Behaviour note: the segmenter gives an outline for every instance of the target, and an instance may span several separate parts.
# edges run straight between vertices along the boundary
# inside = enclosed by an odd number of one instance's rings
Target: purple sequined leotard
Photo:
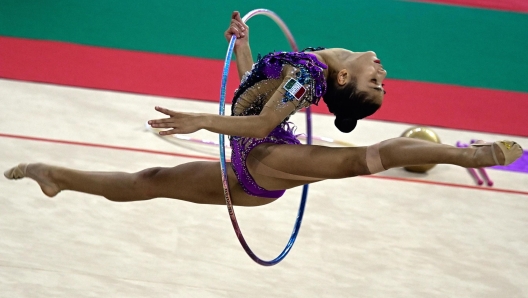
[[[258,115],[275,91],[281,90],[283,103],[293,102],[297,108],[292,114],[299,110],[312,104],[317,104],[320,98],[326,92],[326,82],[323,75],[323,71],[328,66],[318,61],[315,55],[304,52],[279,52],[269,54],[259,59],[253,66],[252,70],[245,74],[239,87],[235,93],[232,108],[232,116]],[[245,192],[254,196],[269,198],[280,198],[286,190],[267,190],[259,186],[250,174],[246,165],[246,159],[253,148],[262,143],[287,144],[301,144],[293,132],[295,127],[286,119],[272,131],[266,138],[256,138],[233,136],[229,137],[232,150],[231,163],[238,180]],[[304,87],[304,92],[293,94],[287,88],[292,86],[286,84],[290,79],[295,79],[289,83],[296,82]]]

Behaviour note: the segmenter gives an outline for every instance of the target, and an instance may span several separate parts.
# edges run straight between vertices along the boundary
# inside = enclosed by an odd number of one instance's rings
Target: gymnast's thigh
[[[246,193],[238,181],[230,163],[226,164],[227,169],[230,193],[233,205],[238,206],[248,206],[246,207],[266,205],[278,199],[276,198],[265,198],[253,196]],[[226,204],[224,195],[223,190],[223,185],[221,185],[222,195],[223,200],[222,205]],[[221,174],[219,162],[217,165],[219,170],[218,175],[220,178],[220,184],[221,182]]]
[[[330,147],[311,145],[293,145],[271,144],[261,144],[253,149],[249,154],[247,164],[250,173],[258,184],[262,187],[269,190],[284,189],[328,179],[336,179],[369,174],[365,159],[366,153],[366,147]]]
[[[146,172],[145,175],[151,176],[149,187],[153,189],[154,197],[162,197],[173,198],[201,204],[209,204],[226,205],[223,189],[220,166],[219,162],[215,162],[197,161],[179,165],[171,168],[160,168],[153,172]],[[230,163],[226,164],[229,186],[233,205],[242,206],[258,206],[267,204],[273,202],[274,199],[256,197],[245,193],[238,181]]]

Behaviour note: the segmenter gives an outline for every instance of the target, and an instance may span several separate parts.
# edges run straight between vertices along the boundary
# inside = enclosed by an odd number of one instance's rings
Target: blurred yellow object
[[[433,142],[437,143],[441,143],[439,138],[437,134],[429,128],[425,127],[418,126],[412,127],[403,132],[401,136],[403,137],[407,137],[419,139]],[[410,172],[420,173],[424,173],[433,168],[437,164],[426,164],[422,165],[404,167],[404,169]]]

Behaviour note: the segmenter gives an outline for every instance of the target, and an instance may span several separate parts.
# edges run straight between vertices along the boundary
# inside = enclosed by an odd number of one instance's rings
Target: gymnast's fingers
[[[236,28],[240,31],[245,31],[247,26],[241,21],[233,20],[232,19],[231,24],[236,26]]]
[[[235,11],[232,15],[232,19],[233,19],[241,23],[244,23],[239,12],[237,11]]]
[[[156,119],[150,120],[148,122],[149,125],[164,123],[172,122],[173,120],[172,116],[171,118]]]
[[[159,134],[162,135],[166,135],[177,134],[177,129],[170,129],[172,130],[160,131]]]
[[[240,16],[238,11],[233,11],[231,16],[230,27],[234,24],[233,23],[237,21],[237,18],[240,19]]]
[[[231,24],[230,25],[226,31],[225,30],[224,35],[227,41],[229,42],[231,39],[231,38],[233,35],[238,38],[239,36],[238,30]]]
[[[240,37],[241,33],[238,27],[237,26],[232,24],[229,28],[228,30],[227,35],[229,35],[229,38],[231,35],[235,35],[238,39]]]
[[[179,114],[178,112],[174,111],[164,108],[157,106],[156,105],[155,110],[156,110],[164,114],[171,116],[175,116]]]
[[[233,11],[231,17],[231,19],[238,19],[236,18],[240,19],[240,13],[237,11]]]
[[[153,127],[158,128],[173,128],[175,124],[176,123],[162,122],[157,122],[159,123],[155,123],[149,124]]]
[[[232,27],[238,31],[238,33],[239,31],[241,36],[245,36],[244,30],[245,31],[246,31],[246,27],[243,23],[235,21],[232,21]]]

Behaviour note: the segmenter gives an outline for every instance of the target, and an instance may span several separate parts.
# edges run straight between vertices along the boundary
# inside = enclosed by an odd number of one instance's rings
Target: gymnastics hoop
[[[291,236],[287,244],[283,250],[275,259],[268,261],[260,259],[250,248],[243,236],[236,218],[230,195],[226,167],[225,149],[224,140],[225,136],[221,133],[219,136],[220,162],[222,181],[226,203],[230,218],[237,237],[242,246],[250,258],[260,265],[267,266],[272,266],[280,262],[290,251],[296,239],[301,225],[306,203],[308,192],[308,184],[304,185],[298,212]],[[245,23],[252,17],[260,14],[265,15],[272,19],[281,29],[286,37],[293,51],[298,51],[298,48],[291,33],[285,24],[278,15],[271,11],[266,9],[255,9],[246,14],[241,20]],[[222,80],[220,92],[219,115],[225,115],[225,97],[227,81],[230,63],[236,38],[233,34],[227,50],[222,76]],[[311,111],[309,107],[306,110],[307,138],[307,144],[312,144]]]

